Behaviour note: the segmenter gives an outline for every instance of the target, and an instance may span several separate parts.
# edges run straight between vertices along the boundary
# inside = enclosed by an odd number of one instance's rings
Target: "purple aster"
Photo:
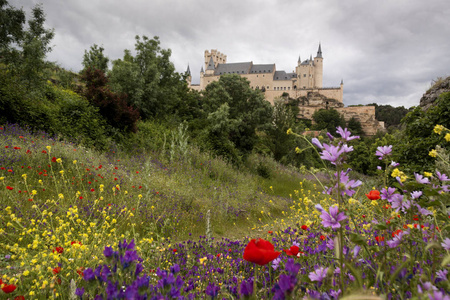
[[[446,250],[450,250],[450,238],[445,238],[441,244],[444,249]]]
[[[353,189],[361,185],[363,183],[359,180],[355,181],[356,180],[349,180],[348,172],[344,172],[342,171],[339,180],[340,178],[341,188],[342,188],[341,195],[344,196],[345,194],[351,197],[352,196],[357,192],[351,189]],[[334,187],[337,188],[337,185]]]
[[[331,163],[335,165],[336,163],[336,161],[338,161],[340,157],[344,152],[344,150],[339,146],[330,145],[326,144],[323,144],[324,148],[325,149],[321,152],[321,156],[320,156],[323,160],[327,160],[331,162]]]
[[[428,178],[424,177],[424,176],[417,173],[414,173],[416,181],[419,183],[423,184],[427,184],[430,183]]]
[[[442,181],[450,181],[450,180],[447,176],[446,174],[442,174],[438,171],[436,171],[436,174],[439,180]]]
[[[380,161],[384,156],[390,155],[392,151],[392,145],[389,146],[383,146],[377,147],[377,151],[375,153],[376,156],[379,156]]]
[[[105,248],[103,252],[104,256],[107,258],[111,257],[114,253],[113,249],[112,248],[112,247],[105,246]]]
[[[325,268],[321,267],[317,269],[313,272],[310,272],[308,276],[312,282],[313,281],[322,282],[325,278],[327,274],[328,268]]]
[[[219,286],[215,286],[214,283],[209,283],[206,289],[206,295],[211,296],[213,300],[217,296],[220,289],[220,287]]]
[[[351,132],[346,128],[342,129],[339,125],[337,128],[336,134],[337,132],[344,140],[349,141],[354,139],[358,139],[361,137],[357,136],[351,136]]]
[[[337,206],[331,206],[329,209],[329,213],[327,213],[324,209],[321,214],[322,224],[325,227],[330,227],[334,229],[339,228],[342,226],[339,222],[345,219],[347,219],[347,216],[342,212],[338,214],[338,210],[339,210]]]
[[[423,192],[421,191],[415,191],[411,192],[411,195],[412,199],[417,199],[422,196]]]

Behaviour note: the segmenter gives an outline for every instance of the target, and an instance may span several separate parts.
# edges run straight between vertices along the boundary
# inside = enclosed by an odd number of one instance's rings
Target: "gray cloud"
[[[337,86],[344,79],[344,101],[345,105],[375,103],[409,107],[418,105],[421,96],[430,85],[430,81],[440,76],[449,76],[450,54],[450,6],[447,0],[432,0],[425,2],[418,0],[379,1],[357,0],[341,1],[327,0],[321,1],[267,0],[227,1],[189,0],[136,0],[127,2],[115,0],[102,1],[98,0],[42,0],[47,17],[46,26],[55,29],[54,50],[47,58],[77,72],[80,68],[84,51],[94,44],[102,45],[111,60],[121,58],[125,49],[134,50],[135,35],[160,36],[161,46],[172,50],[172,60],[178,72],[184,72],[189,62],[194,81],[198,81],[204,50],[217,49],[228,56],[228,62],[252,61],[256,63],[275,63],[278,70],[293,71],[299,55],[304,59],[315,54],[321,41],[324,59],[324,86]],[[16,7],[23,7],[27,13],[39,1],[33,0],[10,0],[10,4]]]

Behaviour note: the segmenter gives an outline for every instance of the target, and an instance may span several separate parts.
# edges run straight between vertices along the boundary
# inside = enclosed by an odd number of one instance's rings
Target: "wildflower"
[[[321,149],[325,149],[324,148],[323,146],[317,138],[313,138],[311,141],[313,145],[314,145]]]
[[[437,151],[434,149],[433,149],[429,152],[429,156],[434,157],[434,158],[437,157]]]
[[[308,276],[311,280],[312,281],[322,282],[325,278],[328,270],[328,268],[325,268],[321,267],[317,269],[313,272],[310,272]]]
[[[64,248],[62,247],[58,247],[54,248],[52,252],[55,253],[62,254],[64,252]]]
[[[301,228],[303,230],[307,230],[308,228],[308,226],[306,225],[302,225]]]
[[[284,249],[283,250],[287,255],[291,256],[295,256],[299,257],[302,252],[300,250],[299,252],[299,247],[295,245],[291,246],[288,250]]]
[[[385,200],[391,201],[392,198],[394,194],[396,189],[392,187],[388,187],[387,189],[383,188],[381,191],[380,199]]]
[[[446,138],[444,139],[448,142],[450,142],[450,133],[447,133],[444,138]]]
[[[62,159],[60,158],[58,158],[57,160],[56,158],[56,162],[61,164],[62,163]]]
[[[424,176],[428,177],[432,177],[432,173],[428,172],[424,172]]]
[[[253,293],[253,279],[251,278],[247,280],[243,280],[240,286],[240,294],[245,297],[248,297],[252,295]]]
[[[423,184],[427,184],[429,183],[429,179],[419,174],[415,173],[414,173],[416,181],[417,182]],[[431,174],[430,172],[429,174]]]
[[[57,163],[57,161],[56,157],[52,157],[51,161],[55,163],[56,161]]]
[[[377,147],[377,151],[375,153],[376,156],[379,156],[380,161],[384,156],[387,156],[391,154],[392,150],[392,145],[388,146],[383,146]]]
[[[357,136],[351,136],[351,132],[346,128],[342,129],[343,128],[339,126],[337,129],[336,133],[340,134],[342,138],[346,141],[349,141],[354,139],[358,139],[361,137]]]
[[[436,282],[445,281],[447,281],[447,277],[448,271],[444,269],[442,270],[440,270],[436,272]]]
[[[422,197],[423,192],[421,191],[413,191],[411,194],[412,199],[418,199],[421,195]]]
[[[289,128],[286,133],[287,133],[287,135],[293,134],[293,132],[291,128]]]
[[[209,283],[209,284],[206,289],[205,293],[207,294],[205,295],[211,296],[212,299],[215,299],[215,296],[216,298],[220,289],[220,287],[219,286],[215,286],[214,283]]]
[[[442,174],[438,171],[436,171],[436,174],[439,180],[442,181],[450,181],[450,180],[447,176],[446,174]]]
[[[12,293],[17,287],[13,284],[4,284],[1,289],[5,293]]]
[[[80,288],[77,288],[75,292],[75,295],[79,297],[81,298],[79,299],[81,299],[85,291],[84,287]]]
[[[441,244],[444,249],[446,250],[450,250],[450,238],[445,238]]]
[[[244,260],[255,263],[259,265],[265,265],[273,260],[279,256],[280,252],[274,250],[274,246],[268,241],[261,239],[256,240],[252,239],[247,245],[244,251],[243,258]]]
[[[370,194],[365,194],[369,200],[376,200],[380,199],[380,192],[377,190],[372,190],[368,193]]]
[[[444,126],[440,125],[436,125],[433,130],[434,132],[440,135],[444,129]]]
[[[334,229],[339,228],[342,226],[339,222],[345,219],[347,219],[347,215],[346,217],[343,212],[342,212],[338,214],[338,209],[340,209],[336,206],[331,206],[329,209],[329,213],[327,213],[324,209],[322,212],[320,216],[322,220],[322,225],[325,227],[330,227]]]
[[[6,189],[11,190],[15,189],[14,188],[10,186],[6,186]]]

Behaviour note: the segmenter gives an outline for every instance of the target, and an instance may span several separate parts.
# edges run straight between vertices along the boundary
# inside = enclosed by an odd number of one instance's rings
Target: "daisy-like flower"
[[[379,156],[380,161],[384,156],[387,156],[391,154],[392,150],[392,145],[388,145],[390,146],[383,146],[377,147],[377,151],[375,153],[376,156]]]
[[[334,229],[339,228],[342,226],[339,222],[347,218],[343,212],[339,213],[338,210],[340,209],[336,206],[331,206],[329,209],[329,213],[328,213],[324,210],[322,210],[322,212],[320,216],[322,220],[322,225],[325,227],[330,227]]]
[[[416,181],[419,183],[423,184],[427,184],[429,183],[429,179],[425,177],[424,176],[417,173],[414,173]]]
[[[322,282],[325,278],[327,274],[328,268],[325,268],[321,267],[317,269],[313,272],[310,272],[308,276],[311,280],[312,281]]]
[[[450,238],[445,238],[441,244],[444,249],[446,250],[450,250]]]
[[[349,141],[354,139],[358,139],[361,137],[357,136],[351,136],[351,132],[346,128],[342,129],[343,128],[339,126],[337,129],[336,133],[340,134],[342,138],[346,141]]]

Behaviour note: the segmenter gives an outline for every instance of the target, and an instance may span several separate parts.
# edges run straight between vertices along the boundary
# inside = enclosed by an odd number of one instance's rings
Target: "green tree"
[[[10,46],[14,43],[19,43],[22,39],[24,31],[23,32],[23,27],[25,23],[25,12],[21,9],[17,9],[9,5],[7,0],[0,0],[0,62],[8,62],[8,59],[11,59],[11,52],[15,49]]]
[[[313,126],[313,130],[326,130],[333,135],[336,135],[336,127],[340,126],[345,128],[346,124],[344,117],[335,109],[320,109],[314,113],[312,117],[315,122]]]
[[[101,47],[97,47],[99,46],[95,44],[91,46],[89,51],[85,50],[83,57],[82,66],[83,64],[83,71],[90,67],[90,68],[102,70],[105,74],[107,72],[108,68],[109,58],[105,56],[103,52],[105,48]]]
[[[229,108],[229,112],[228,119],[236,125],[229,129],[228,138],[242,154],[247,154],[251,152],[258,139],[256,130],[266,130],[270,123],[272,112],[272,108],[269,102],[265,100],[264,96],[260,91],[251,89],[250,85],[248,80],[237,75],[223,75],[219,80],[208,85],[203,94],[203,108],[206,113],[210,114],[215,112],[226,103]],[[210,130],[214,124],[210,123],[206,130]]]
[[[353,135],[358,135],[360,136],[364,134],[364,131],[363,133],[361,122],[354,117],[353,117],[348,121],[347,126],[347,128],[351,131]]]

